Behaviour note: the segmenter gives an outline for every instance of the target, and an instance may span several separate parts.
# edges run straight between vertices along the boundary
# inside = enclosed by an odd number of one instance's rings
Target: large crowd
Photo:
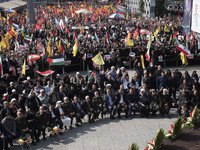
[[[177,112],[180,116],[187,117],[189,113],[196,105],[200,108],[200,97],[199,93],[200,87],[198,74],[194,71],[191,75],[186,71],[183,75],[178,69],[174,72],[163,70],[165,55],[170,53],[179,56],[179,52],[176,48],[173,39],[180,36],[179,40],[184,43],[187,41],[188,47],[193,54],[198,52],[198,45],[197,40],[193,35],[182,36],[182,26],[177,17],[160,17],[156,18],[140,17],[134,18],[134,14],[124,14],[125,19],[109,19],[109,14],[116,13],[117,5],[113,4],[102,5],[92,4],[84,2],[76,2],[76,5],[72,3],[60,4],[42,7],[40,6],[35,7],[35,17],[37,24],[31,26],[28,22],[25,11],[8,15],[6,19],[1,16],[0,31],[1,29],[1,51],[2,63],[0,83],[1,117],[0,130],[0,149],[8,149],[8,143],[13,147],[13,139],[30,136],[34,145],[39,142],[41,137],[46,141],[47,128],[50,130],[57,126],[62,130],[72,129],[74,125],[78,127],[82,125],[82,119],[88,115],[88,122],[92,123],[100,118],[103,118],[105,114],[110,114],[110,119],[121,118],[121,113],[124,112],[126,118],[133,118],[134,114],[139,112],[141,117],[156,116],[158,113],[164,117],[169,117],[169,110],[173,107],[177,108]],[[78,61],[86,54],[91,54],[94,56],[100,51],[106,64],[102,66],[95,66],[95,71],[89,71],[85,78],[78,71],[75,78],[65,72],[63,77],[59,74],[59,70],[56,70],[55,76],[51,77],[45,76],[46,77],[39,76],[35,79],[33,74],[27,75],[17,73],[17,68],[22,66],[29,54],[42,54],[46,48],[45,54],[38,60],[32,62],[26,61],[31,70],[47,70],[48,66],[47,57],[62,56],[66,59],[71,59],[72,63]],[[150,63],[145,60],[146,71],[141,62],[136,56],[143,55],[145,59],[147,41],[150,35],[138,32],[135,38],[131,36],[134,46],[127,46],[125,42],[128,34],[135,35],[135,30],[144,29],[155,34],[152,41]],[[130,52],[134,52],[134,56],[131,56],[131,62],[135,72],[134,76],[129,75],[120,57],[125,53],[129,56]],[[85,7],[94,14],[90,15],[76,14],[75,11]],[[78,49],[77,56],[73,57],[73,46],[78,39]],[[17,36],[12,35],[9,39],[8,29],[17,32]],[[26,40],[27,35],[32,37],[31,41]],[[60,53],[60,45],[64,47],[64,51]],[[91,58],[86,57],[85,62],[91,61]],[[61,18],[64,22],[64,27],[60,23]],[[44,48],[38,48],[38,42]],[[51,51],[48,50],[50,38],[50,43]],[[110,54],[109,59],[103,56]],[[153,33],[159,28],[158,34]]]

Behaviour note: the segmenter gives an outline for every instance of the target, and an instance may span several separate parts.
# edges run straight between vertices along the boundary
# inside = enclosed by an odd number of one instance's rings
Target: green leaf
[[[139,150],[139,148],[137,144],[135,143],[133,143],[129,149],[130,150]]]
[[[161,146],[164,139],[165,139],[165,135],[164,130],[162,127],[161,129],[159,129],[155,138],[154,139],[155,143],[154,150],[156,150]]]

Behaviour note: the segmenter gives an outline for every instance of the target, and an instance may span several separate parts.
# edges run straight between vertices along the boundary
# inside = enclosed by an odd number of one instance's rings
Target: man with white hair
[[[44,89],[42,89],[41,88],[40,93],[38,96],[39,100],[41,101],[42,105],[43,106],[45,110],[47,110],[49,105],[48,101],[49,99],[47,95],[44,91]]]
[[[84,113],[88,115],[88,122],[90,123],[94,122],[94,111],[92,103],[92,101],[91,101],[89,96],[87,96],[89,95],[85,96],[85,100],[83,104],[82,105],[83,111],[86,112]]]

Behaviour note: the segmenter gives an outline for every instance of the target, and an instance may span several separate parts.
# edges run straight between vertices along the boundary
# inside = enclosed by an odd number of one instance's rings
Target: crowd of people
[[[172,54],[178,57],[180,52],[177,49],[173,39],[180,36],[179,40],[184,43],[187,42],[188,47],[193,54],[198,53],[198,44],[197,40],[191,33],[191,40],[188,40],[188,36],[182,36],[182,26],[177,17],[160,17],[156,18],[140,17],[134,18],[134,14],[124,14],[125,19],[109,19],[109,15],[117,12],[117,5],[113,4],[102,4],[82,2],[68,3],[47,6],[35,6],[35,18],[37,22],[34,26],[29,24],[26,11],[10,14],[8,14],[6,19],[1,15],[0,19],[1,39],[1,56],[2,60],[1,65],[0,92],[1,107],[0,140],[0,149],[8,149],[8,143],[13,147],[13,139],[30,136],[34,145],[41,140],[41,134],[44,141],[46,140],[47,128],[51,129],[57,126],[63,130],[71,129],[75,126],[81,126],[83,118],[87,115],[89,124],[102,117],[106,114],[110,114],[110,119],[121,118],[121,113],[124,112],[126,118],[132,118],[137,111],[142,117],[155,116],[159,113],[164,117],[169,117],[169,109],[176,106],[179,116],[187,117],[189,113],[196,105],[200,107],[200,98],[199,92],[200,87],[198,74],[194,71],[191,76],[187,71],[183,74],[179,71],[172,72],[168,69],[166,73],[162,68],[165,64],[165,55]],[[104,66],[96,66],[94,76],[94,71],[90,71],[85,78],[78,71],[75,78],[67,73],[62,77],[57,69],[53,77],[43,77],[39,75],[35,80],[33,73],[26,75],[17,72],[17,68],[22,66],[25,58],[31,71],[35,69],[42,71],[49,68],[47,58],[57,55],[72,60],[72,64],[78,61],[86,54],[91,54],[94,56],[100,51],[105,62]],[[134,77],[129,75],[120,58],[122,55],[129,56],[130,52],[134,52],[134,56],[130,56],[132,65],[135,71]],[[143,55],[145,59],[147,41],[150,37],[149,32],[154,35],[152,41],[150,58],[151,62],[144,60],[145,67],[147,67],[145,72],[141,60],[136,57]],[[82,8],[87,8],[93,13],[89,15],[77,14],[74,12]],[[37,60],[32,62],[27,59],[29,54],[44,54]],[[134,46],[127,46],[127,34],[132,35],[129,40],[133,40]],[[74,46],[77,41],[78,49],[77,55],[73,57]],[[85,60],[86,64],[92,60],[86,55]],[[139,29],[145,29],[145,33],[141,33]],[[157,35],[153,32],[159,29]],[[64,52],[59,52],[62,46]],[[27,37],[31,37],[31,41],[27,40]],[[109,53],[109,58],[105,57]]]

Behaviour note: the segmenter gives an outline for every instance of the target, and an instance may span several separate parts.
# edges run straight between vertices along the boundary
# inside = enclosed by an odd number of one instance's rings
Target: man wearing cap
[[[55,79],[54,80],[57,85],[61,79],[62,80],[60,77],[60,74],[57,74]]]
[[[140,107],[140,113],[142,117],[148,117],[149,115],[149,100],[147,94],[145,94],[145,89],[141,88],[143,89],[140,89],[140,91],[138,103]]]
[[[12,94],[12,90],[15,89],[15,86],[13,82],[10,82],[10,85],[7,89],[8,95],[11,95]]]
[[[17,104],[17,99],[16,98],[12,98],[11,101],[12,105],[11,103],[10,108],[11,108],[13,113],[13,117],[16,118],[17,116],[18,107]]]
[[[12,93],[10,97],[12,99],[13,98],[18,99],[18,95],[19,95],[16,90],[17,89],[12,89]]]
[[[36,95],[34,91],[32,91],[30,96],[27,100],[28,108],[30,108],[30,110],[34,113],[36,113],[39,109],[40,106],[42,106],[42,104],[38,97]]]
[[[168,90],[167,89],[163,89],[163,92],[159,92],[159,104],[160,114],[165,117],[169,117],[169,112],[171,104],[171,99],[168,94]]]
[[[31,81],[30,75],[29,77],[28,75],[27,80],[29,87],[32,87],[33,85],[33,81]]]

